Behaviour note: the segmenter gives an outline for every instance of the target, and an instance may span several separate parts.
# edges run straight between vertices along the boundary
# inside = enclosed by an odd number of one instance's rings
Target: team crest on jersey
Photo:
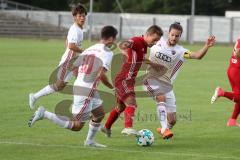
[[[172,55],[175,55],[177,53],[175,52],[177,51],[173,50],[171,51]]]

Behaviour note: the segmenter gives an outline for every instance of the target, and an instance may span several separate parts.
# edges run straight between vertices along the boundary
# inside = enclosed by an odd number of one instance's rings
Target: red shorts
[[[135,98],[134,83],[130,82],[132,83],[125,81],[127,80],[122,80],[124,81],[120,81],[116,83],[115,84],[116,93],[117,99],[117,103],[123,103],[126,98],[130,97],[130,96]]]
[[[235,93],[240,94],[240,68],[235,67],[231,67],[231,65],[228,69],[227,74],[228,74],[228,78],[232,88],[232,91]]]

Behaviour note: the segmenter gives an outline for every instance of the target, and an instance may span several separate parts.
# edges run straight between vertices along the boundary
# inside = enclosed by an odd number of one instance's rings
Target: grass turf
[[[1,104],[0,111],[1,115],[0,122],[1,126],[0,131],[0,160],[9,160],[34,159],[38,160],[49,159],[86,159],[90,160],[95,159],[101,160],[112,159],[129,159],[133,160],[150,159],[185,159],[183,160],[192,159],[239,159],[239,128],[230,128],[226,127],[226,122],[230,115],[233,108],[233,103],[221,98],[216,104],[210,106],[210,98],[216,86],[220,85],[226,89],[230,89],[226,73],[228,62],[231,52],[233,46],[224,46],[218,45],[211,49],[207,55],[201,61],[189,60],[185,63],[174,85],[174,89],[177,100],[177,105],[178,121],[173,130],[174,134],[174,139],[170,141],[164,141],[156,134],[155,129],[160,125],[157,120],[149,118],[150,115],[155,115],[155,105],[151,98],[138,98],[138,108],[134,125],[137,130],[145,128],[152,130],[155,136],[155,143],[150,147],[140,147],[136,145],[135,138],[122,136],[120,132],[123,127],[123,118],[120,118],[118,122],[113,126],[113,136],[109,139],[100,133],[96,136],[97,141],[107,145],[107,149],[95,149],[83,147],[83,143],[87,133],[87,124],[81,132],[73,132],[60,128],[48,121],[41,121],[31,128],[27,127],[27,122],[33,113],[28,107],[28,96],[29,92],[37,91],[47,84],[50,73],[54,70],[58,63],[64,50],[64,40],[15,39],[0,38],[0,94]],[[60,101],[64,99],[72,99],[72,96],[59,93],[41,98],[36,105],[44,105],[49,111],[54,111],[54,106]],[[201,45],[184,46],[193,50],[201,49]],[[84,47],[91,45],[85,41]]]

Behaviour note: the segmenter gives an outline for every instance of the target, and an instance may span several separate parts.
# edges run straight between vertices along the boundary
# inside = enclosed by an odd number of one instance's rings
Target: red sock
[[[132,128],[133,124],[134,113],[135,111],[136,106],[134,105],[130,105],[132,106],[127,106],[124,111],[125,126],[125,128]]]
[[[240,103],[240,95],[238,94],[236,94],[232,92],[224,92],[224,97],[225,97],[237,103]]]
[[[237,103],[236,102],[234,108],[231,118],[233,119],[237,119],[238,116],[240,112],[240,105]]]
[[[110,129],[111,129],[112,125],[118,118],[121,113],[120,110],[119,112],[117,108],[113,108],[112,111],[111,111],[109,116],[105,124],[105,128]]]

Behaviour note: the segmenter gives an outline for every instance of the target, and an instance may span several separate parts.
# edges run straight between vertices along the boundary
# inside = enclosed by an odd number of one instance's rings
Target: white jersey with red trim
[[[107,47],[103,44],[99,44],[96,44],[90,47],[83,52],[74,63],[73,65],[79,67],[78,70],[78,74],[77,78],[74,83],[74,86],[79,86],[89,88],[97,87],[94,85],[97,75],[98,72],[101,67],[103,67],[107,70],[111,69],[110,68],[111,63],[113,55],[112,51]]]
[[[152,47],[151,48],[150,55],[149,59],[154,63],[163,65],[165,68],[165,70],[161,71],[157,71],[150,66],[148,67],[147,72],[148,73],[147,77],[153,77],[159,80],[172,84],[177,76],[180,68],[185,60],[185,58],[189,58],[189,56],[191,53],[190,51],[179,45],[171,46],[168,45],[165,39],[161,38],[157,43],[157,44]]]
[[[82,44],[83,38],[83,31],[78,25],[74,23],[69,29],[67,37],[68,44],[71,43],[75,43],[76,46],[80,48]],[[66,50],[63,55],[60,62],[59,61],[59,65],[60,65],[67,61],[73,57],[73,53],[67,46]]]

